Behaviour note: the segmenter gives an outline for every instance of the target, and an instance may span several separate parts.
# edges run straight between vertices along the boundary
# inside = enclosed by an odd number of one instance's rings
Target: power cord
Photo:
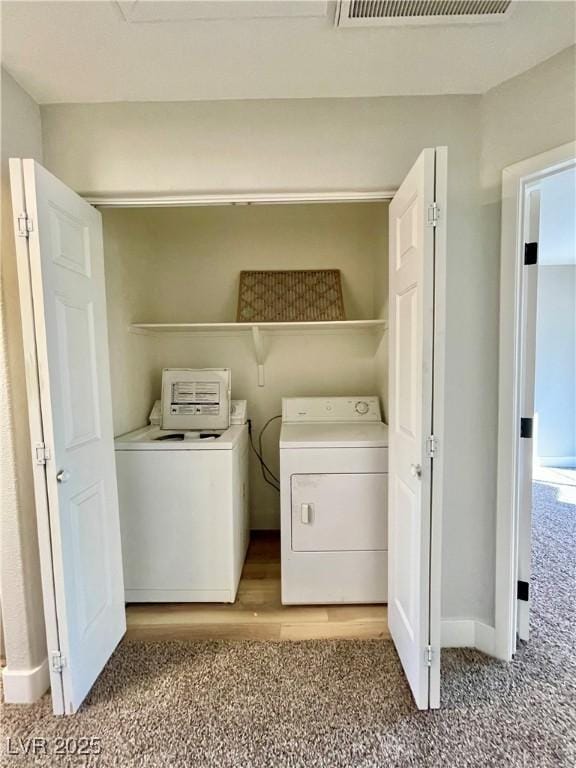
[[[279,492],[280,490],[280,482],[278,477],[273,473],[264,460],[263,455],[262,437],[267,427],[275,420],[282,417],[280,414],[269,419],[264,425],[260,431],[258,438],[259,451],[255,446],[253,440],[252,421],[248,418],[248,428],[250,444],[253,451],[259,461],[264,481]],[[267,472],[271,479],[266,474]]]
[[[258,438],[258,443],[260,455],[263,457],[264,456],[263,441],[263,437],[266,430],[271,423],[276,420],[282,418],[282,414],[271,417],[267,421],[261,429]],[[269,473],[275,481],[279,484],[280,482],[278,478],[270,473]]]

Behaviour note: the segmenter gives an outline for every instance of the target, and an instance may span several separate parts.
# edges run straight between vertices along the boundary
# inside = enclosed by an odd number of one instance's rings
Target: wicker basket
[[[344,320],[345,316],[342,291],[340,269],[328,270],[273,270],[241,271],[240,277],[237,322],[292,322]]]

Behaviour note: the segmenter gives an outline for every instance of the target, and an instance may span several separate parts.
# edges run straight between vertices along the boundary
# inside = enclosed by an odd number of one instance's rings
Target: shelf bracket
[[[377,326],[374,330],[375,344],[375,354],[377,354],[384,339],[387,335],[387,328],[386,324],[381,326]]]
[[[256,361],[257,362],[258,382],[258,387],[263,387],[265,383],[264,374],[264,363],[265,357],[263,337],[260,328],[256,325],[252,325],[252,336]]]

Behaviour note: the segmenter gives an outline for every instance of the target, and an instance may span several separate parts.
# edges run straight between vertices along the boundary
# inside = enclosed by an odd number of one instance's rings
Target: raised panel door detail
[[[78,604],[78,635],[83,637],[90,632],[91,627],[110,603],[110,571],[106,556],[105,507],[101,483],[97,482],[72,497],[69,502],[69,510],[73,552],[75,590]]]
[[[417,247],[418,229],[418,198],[414,197],[408,201],[404,210],[398,217],[396,221],[396,268],[400,270],[411,251]]]
[[[51,203],[50,208],[50,219],[52,243],[52,259],[55,264],[83,275],[87,277],[91,277],[91,264],[89,231],[85,223]]]
[[[99,415],[93,304],[90,300],[85,304],[70,301],[66,296],[55,294],[56,316],[58,330],[62,407],[64,416],[65,434],[65,447],[68,449],[77,447],[100,437],[100,419]]]
[[[410,639],[414,639],[414,627],[416,619],[416,607],[414,603],[416,593],[415,586],[419,562],[415,544],[417,540],[417,525],[418,511],[416,494],[396,475],[393,486],[393,540],[391,545],[393,549],[392,560],[393,564],[394,596],[394,601]]]
[[[396,316],[395,329],[396,356],[397,361],[395,370],[396,380],[396,393],[395,403],[396,411],[395,428],[411,438],[415,436],[416,426],[418,346],[417,337],[418,285],[412,285],[406,290],[395,298],[395,312]]]

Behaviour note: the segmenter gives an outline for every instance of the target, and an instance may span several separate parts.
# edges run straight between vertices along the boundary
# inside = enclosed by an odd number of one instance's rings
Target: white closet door
[[[42,462],[41,443],[46,447],[45,464],[35,465],[36,491],[54,713],[72,713],[77,710],[125,632],[124,595],[111,405],[101,217],[97,211],[33,160],[10,160],[10,165],[21,293],[30,408],[30,422],[33,456]],[[23,236],[28,216],[28,237]],[[40,471],[44,474],[43,483],[38,480]]]
[[[435,233],[435,175],[436,149],[424,149],[391,202],[389,213],[389,266],[390,288],[389,325],[389,583],[388,619],[390,631],[418,708],[422,709],[439,705],[439,694],[431,695],[431,673],[434,691],[439,691],[440,660],[438,647],[431,643],[431,620],[439,622],[439,601],[435,600],[432,617],[430,600],[432,459],[427,456],[427,442],[432,433]],[[445,213],[440,205],[440,216]]]

